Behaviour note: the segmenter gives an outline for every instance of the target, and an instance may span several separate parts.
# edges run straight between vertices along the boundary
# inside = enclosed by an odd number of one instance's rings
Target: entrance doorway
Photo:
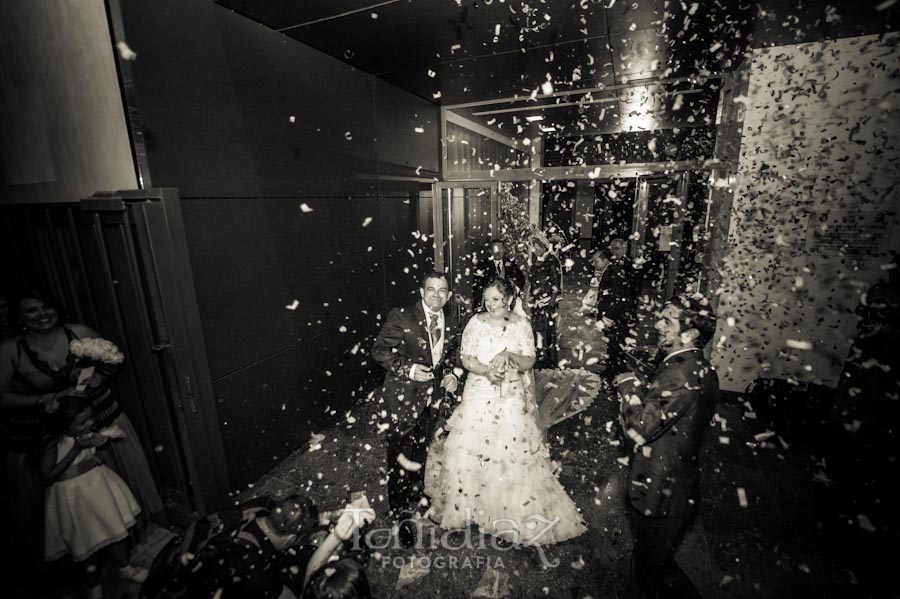
[[[499,183],[495,182],[436,183],[434,187],[433,200],[435,251],[435,267],[447,273],[451,291],[459,298],[471,300],[474,268],[498,230],[499,200]],[[454,300],[454,317],[461,319],[467,307]]]
[[[579,246],[587,252],[607,247],[613,238],[629,239],[629,257],[641,266],[641,294],[659,303],[688,288],[698,288],[707,217],[708,179],[705,171],[681,171],[670,174],[651,174],[603,179],[552,180],[543,182],[541,223],[545,227],[552,223],[566,227],[575,234]]]

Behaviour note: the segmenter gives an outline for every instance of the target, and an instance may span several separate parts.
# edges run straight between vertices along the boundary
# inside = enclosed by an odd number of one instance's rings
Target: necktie
[[[441,335],[441,331],[438,325],[438,315],[434,313],[429,313],[429,331],[433,345],[436,345],[440,341]]]
[[[504,266],[502,261],[497,261],[495,262],[495,266],[497,273],[497,274],[500,278],[504,278]]]

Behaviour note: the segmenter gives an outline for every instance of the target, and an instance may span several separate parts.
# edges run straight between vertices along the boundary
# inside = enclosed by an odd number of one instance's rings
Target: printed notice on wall
[[[883,252],[887,250],[892,225],[895,220],[894,213],[889,211],[837,210],[829,210],[811,213],[807,231],[806,246],[808,251],[839,252],[852,255],[857,255]]]

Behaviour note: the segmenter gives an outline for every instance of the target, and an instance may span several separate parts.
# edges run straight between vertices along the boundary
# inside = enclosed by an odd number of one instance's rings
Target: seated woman
[[[58,301],[45,290],[30,289],[22,292],[10,305],[10,322],[17,332],[17,336],[0,343],[0,413],[17,444],[27,451],[28,443],[40,439],[45,413],[54,413],[62,396],[73,394],[85,394],[91,405],[94,420],[98,428],[114,426],[122,433],[98,452],[107,465],[123,478],[135,495],[144,513],[149,515],[162,512],[163,506],[145,455],[130,419],[123,412],[109,386],[109,380],[116,370],[105,365],[84,382],[85,391],[76,390],[81,368],[69,348],[72,340],[100,337],[94,330],[84,324],[66,323],[66,312]],[[42,491],[37,499],[29,499],[30,505],[20,501],[14,506],[12,519],[25,518],[34,510],[42,513],[43,497]],[[29,476],[23,469],[21,459],[18,468],[22,491],[26,489]]]

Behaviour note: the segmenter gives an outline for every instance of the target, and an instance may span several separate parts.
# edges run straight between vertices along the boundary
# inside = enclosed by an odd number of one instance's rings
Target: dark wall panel
[[[183,211],[206,343],[232,485],[236,488],[256,479],[287,454],[303,446],[312,431],[330,416],[324,408],[344,409],[360,394],[373,390],[384,374],[369,358],[369,350],[388,306],[413,302],[417,278],[430,256],[431,241],[414,238],[417,202],[395,197],[382,200],[375,198],[228,198],[184,200]]]
[[[433,267],[433,240],[417,231],[418,192],[410,190],[406,198],[394,197],[382,199],[381,206],[382,238],[384,257],[385,308],[413,303],[419,296],[417,290],[420,276],[425,269]]]
[[[399,176],[429,178],[437,176],[439,172],[440,126],[438,107],[394,86],[374,78],[374,99],[379,175],[384,176]]]
[[[183,211],[211,370],[214,380],[332,330],[368,311],[377,311],[384,303],[384,274],[381,259],[379,200],[362,198],[273,199],[269,198],[184,200]]]
[[[253,482],[289,454],[305,446],[312,432],[319,432],[326,421],[341,417],[355,399],[370,392],[383,377],[383,371],[373,365],[367,353],[377,331],[373,319],[362,318],[348,324],[346,333],[329,332],[307,342],[299,344],[250,368],[238,371],[216,382],[215,393],[232,486],[237,489]]]
[[[126,40],[137,55],[133,71],[153,186],[177,186],[183,201],[183,214],[210,367],[232,485],[240,487],[264,474],[277,460],[306,444],[310,431],[328,417],[324,407],[347,406],[361,391],[370,392],[383,374],[367,355],[388,306],[412,301],[418,276],[433,253],[430,242],[410,235],[417,227],[418,191],[431,188],[428,179],[438,171],[438,110],[434,105],[391,86],[206,0],[121,0]]]
[[[127,44],[138,54],[133,69],[153,185],[178,187],[182,197],[310,195],[363,195],[375,193],[375,136],[371,78],[330,57],[205,0],[121,0]]]

